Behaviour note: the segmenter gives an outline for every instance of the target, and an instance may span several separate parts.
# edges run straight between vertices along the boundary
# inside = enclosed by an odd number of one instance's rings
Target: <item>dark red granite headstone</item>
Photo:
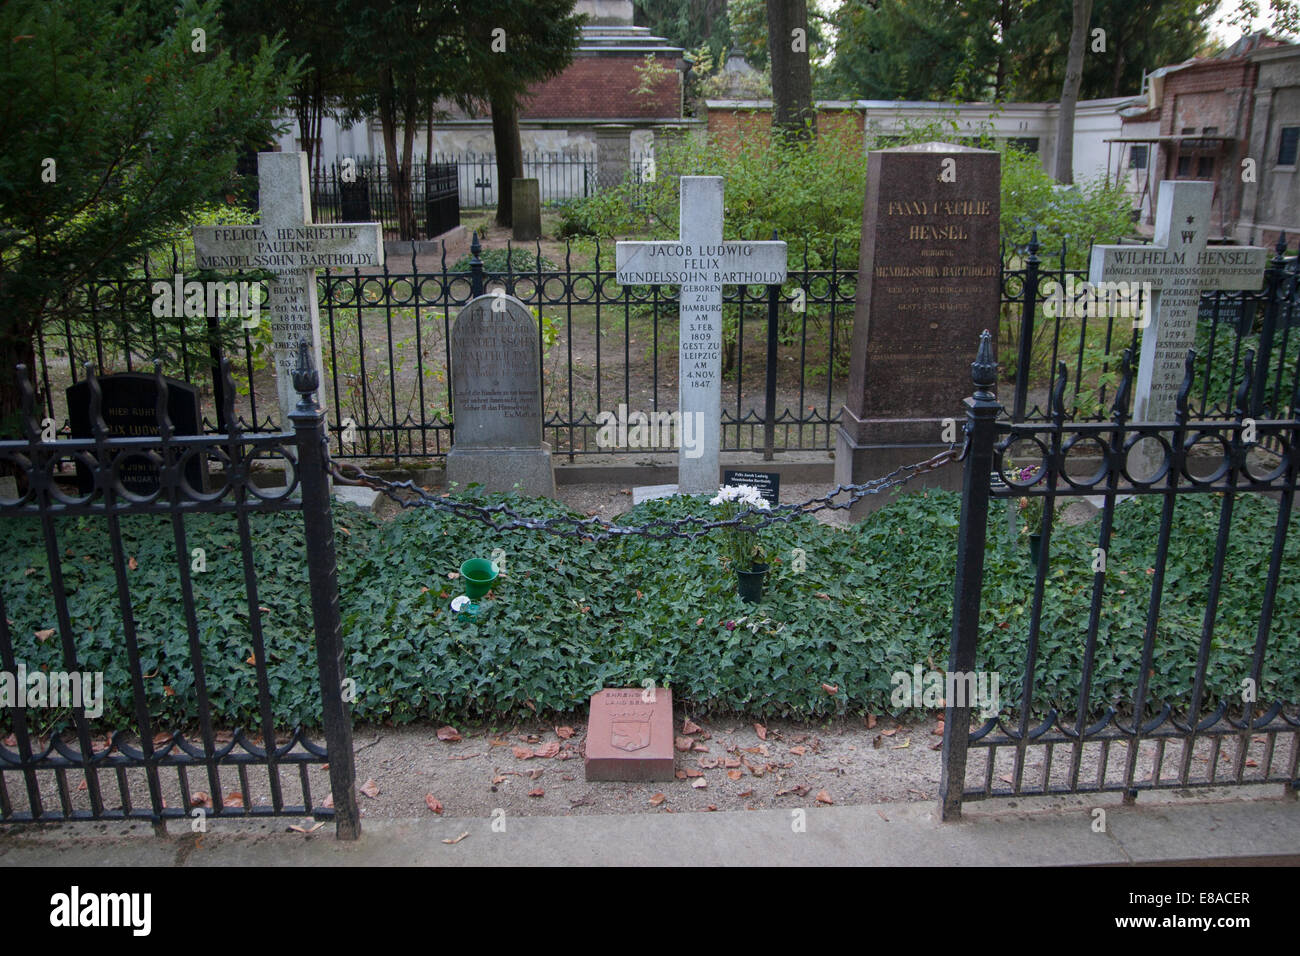
[[[674,742],[671,691],[665,689],[615,688],[602,690],[591,697],[585,748],[585,776],[587,781],[647,781],[672,780],[674,776]]]
[[[990,329],[996,342],[1000,300],[1000,155],[996,152],[943,143],[930,143],[869,152],[849,382],[836,444],[836,483],[859,483],[942,450],[943,418],[964,419],[963,399],[972,392],[971,369],[982,329]],[[948,477],[960,480],[960,468]]]

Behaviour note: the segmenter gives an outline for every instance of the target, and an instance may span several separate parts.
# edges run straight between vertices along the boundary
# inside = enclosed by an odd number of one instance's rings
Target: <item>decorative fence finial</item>
[[[996,383],[996,363],[993,357],[990,331],[986,328],[981,335],[979,348],[976,359],[972,366],[972,380],[976,390],[975,398],[979,400],[993,400],[994,396],[991,391]]]
[[[306,400],[313,396],[319,387],[319,375],[313,365],[310,346],[306,338],[301,338],[298,345],[298,362],[292,374],[294,390]]]

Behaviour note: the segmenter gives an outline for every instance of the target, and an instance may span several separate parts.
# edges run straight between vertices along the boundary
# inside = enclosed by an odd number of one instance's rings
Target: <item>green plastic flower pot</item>
[[[496,567],[490,560],[477,558],[465,561],[460,568],[460,573],[465,585],[466,594],[472,601],[476,601],[486,595],[498,578],[498,572]]]

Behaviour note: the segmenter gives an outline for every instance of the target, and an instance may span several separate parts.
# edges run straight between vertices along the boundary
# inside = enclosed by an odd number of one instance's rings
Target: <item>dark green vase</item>
[[[737,571],[737,591],[742,600],[747,603],[757,603],[762,600],[764,581],[768,568],[768,564],[755,564],[749,571]]]
[[[1034,533],[1029,535],[1029,548],[1032,566],[1037,569],[1041,558],[1041,547],[1042,537],[1041,533]]]

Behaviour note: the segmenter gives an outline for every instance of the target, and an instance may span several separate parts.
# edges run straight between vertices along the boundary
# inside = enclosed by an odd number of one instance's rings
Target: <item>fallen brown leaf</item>
[[[230,807],[237,807],[242,808],[244,805],[242,793],[238,791],[233,791],[227,794],[223,801],[223,805]]]
[[[686,778],[698,778],[702,776],[702,771],[692,768],[686,768],[683,772]]]
[[[691,785],[693,788],[700,789],[707,787],[707,781],[701,776],[691,781]]]
[[[866,725],[868,729],[874,729],[877,724],[877,717],[873,714],[868,714],[866,718]]]
[[[818,803],[822,803],[828,805],[833,805],[833,800],[825,789],[818,792],[815,799]]]
[[[732,780],[738,780],[742,778],[743,772],[738,769],[727,771],[728,778]]]
[[[648,799],[651,806],[658,806],[662,804],[666,798],[665,793],[655,793]]]
[[[442,741],[447,742],[460,742],[463,738],[456,728],[448,725],[438,728],[437,732],[437,738]]]
[[[212,801],[210,796],[207,792],[201,791],[196,791],[191,793],[190,804],[191,808],[201,807],[212,808]]]
[[[573,728],[568,726],[555,727],[555,732],[559,738],[566,740],[571,738],[574,736],[575,732]]]
[[[551,741],[534,751],[534,756],[541,758],[550,758],[556,756],[560,751],[560,747],[559,743],[555,741]]]
[[[794,746],[789,749],[789,752],[798,756],[802,756],[806,754],[807,748],[803,746]]]
[[[759,723],[754,723],[753,727],[760,740],[767,740],[767,730],[765,726]]]
[[[380,790],[376,782],[373,778],[368,778],[360,788],[360,792],[373,799],[379,795]]]
[[[702,729],[700,726],[692,722],[689,718],[684,718],[682,732],[684,734],[690,734],[699,733]]]
[[[829,695],[836,695],[838,692],[838,685],[833,685],[823,682],[821,685],[822,690]]]
[[[52,628],[34,631],[34,636],[40,641],[44,641],[53,636],[56,629]]]
[[[681,736],[676,736],[674,743],[675,749],[682,752],[686,752],[690,750],[693,745],[693,741],[689,737]]]
[[[542,798],[545,794],[545,790],[539,787],[532,790],[528,792],[528,796],[532,798]]]
[[[444,809],[443,805],[432,793],[428,793],[425,798],[426,805],[433,813],[441,815]]]
[[[513,746],[512,751],[516,758],[525,760],[530,759],[535,756],[534,752],[531,750],[523,747]]]

